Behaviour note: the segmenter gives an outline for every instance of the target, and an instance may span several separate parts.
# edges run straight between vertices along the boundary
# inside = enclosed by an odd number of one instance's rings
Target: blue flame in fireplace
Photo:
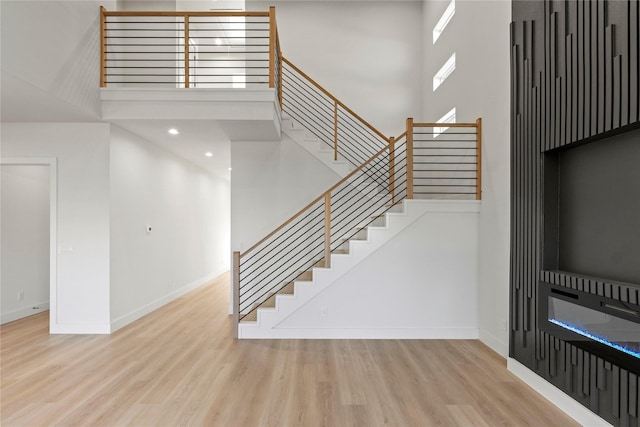
[[[564,328],[576,333],[580,335],[588,338],[635,357],[640,359],[640,353],[636,350],[629,348],[617,343],[610,341],[607,339],[589,332],[581,328],[559,320],[555,319],[549,319],[549,323],[550,322]]]

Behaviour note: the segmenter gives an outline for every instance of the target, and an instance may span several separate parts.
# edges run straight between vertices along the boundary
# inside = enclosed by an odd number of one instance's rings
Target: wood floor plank
[[[577,424],[507,371],[505,360],[476,340],[233,340],[230,333],[231,320],[227,313],[228,295],[228,277],[223,277],[180,298],[109,336],[48,335],[48,312],[0,326],[0,425],[5,426],[190,426],[259,427],[448,426],[572,426]]]

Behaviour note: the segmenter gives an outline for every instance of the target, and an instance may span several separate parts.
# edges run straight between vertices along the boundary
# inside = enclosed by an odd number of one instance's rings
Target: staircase
[[[394,237],[428,212],[428,206],[420,201],[410,200],[404,200],[382,215],[376,218],[374,222],[367,226],[360,229],[357,235],[343,243],[340,248],[332,252],[330,256],[330,267],[326,267],[323,262],[319,262],[308,270],[303,272],[291,282],[290,282],[277,293],[273,294],[246,317],[241,320],[238,326],[238,338],[250,339],[255,338],[299,338],[297,331],[286,328],[278,328],[279,324],[302,306],[327,289],[345,274]]]
[[[277,326],[297,310],[325,290],[391,239],[425,214],[425,207],[411,198],[479,198],[479,121],[475,124],[450,124],[452,132],[433,123],[415,124],[411,118],[407,120],[406,131],[398,138],[384,136],[286,59],[282,57],[282,129],[286,134],[342,177],[340,181],[271,233],[242,254],[235,252],[233,263],[234,332],[238,338],[268,338],[297,336],[291,329]]]
[[[276,336],[277,325],[297,307],[314,297],[423,215],[412,198],[480,200],[481,179],[480,166],[481,120],[474,123],[413,123],[413,119],[407,119],[405,132],[396,138],[385,136],[282,55],[274,7],[264,12],[156,12],[108,11],[100,7],[100,84],[102,88],[161,87],[172,96],[185,93],[191,88],[206,89],[195,94],[198,98],[223,93],[239,105],[247,105],[247,89],[268,88],[269,102],[258,102],[269,111],[265,115],[270,125],[281,112],[281,130],[343,178],[300,211],[242,254],[235,252],[233,258],[233,292],[234,334],[243,338]],[[205,115],[201,119],[212,121],[211,112],[199,106],[193,110]],[[251,29],[251,37],[238,36],[238,27]],[[231,120],[225,112],[218,120]],[[241,83],[234,78],[240,75],[245,76]],[[219,61],[236,65],[220,66]],[[219,107],[211,98],[209,104]]]

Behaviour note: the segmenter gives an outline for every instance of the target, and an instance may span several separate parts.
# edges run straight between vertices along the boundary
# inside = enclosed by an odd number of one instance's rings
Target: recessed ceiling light
[[[172,135],[178,135],[179,133],[178,129],[172,128],[168,130],[168,133]]]
[[[230,171],[232,171],[232,168],[230,167],[227,169]]]
[[[214,154],[210,152],[206,152],[205,155],[207,157],[212,157],[213,155]]]

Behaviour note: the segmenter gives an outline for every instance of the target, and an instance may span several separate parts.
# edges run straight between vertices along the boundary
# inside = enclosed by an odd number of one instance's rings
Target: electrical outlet
[[[23,292],[22,290],[18,292],[17,297],[19,301],[25,300],[24,299],[24,290]]]
[[[322,317],[326,317],[328,314],[328,308],[326,306],[322,306],[324,307],[321,307],[321,315]]]
[[[507,321],[503,319],[501,322],[501,326],[503,331],[507,331],[508,325],[507,326]]]

